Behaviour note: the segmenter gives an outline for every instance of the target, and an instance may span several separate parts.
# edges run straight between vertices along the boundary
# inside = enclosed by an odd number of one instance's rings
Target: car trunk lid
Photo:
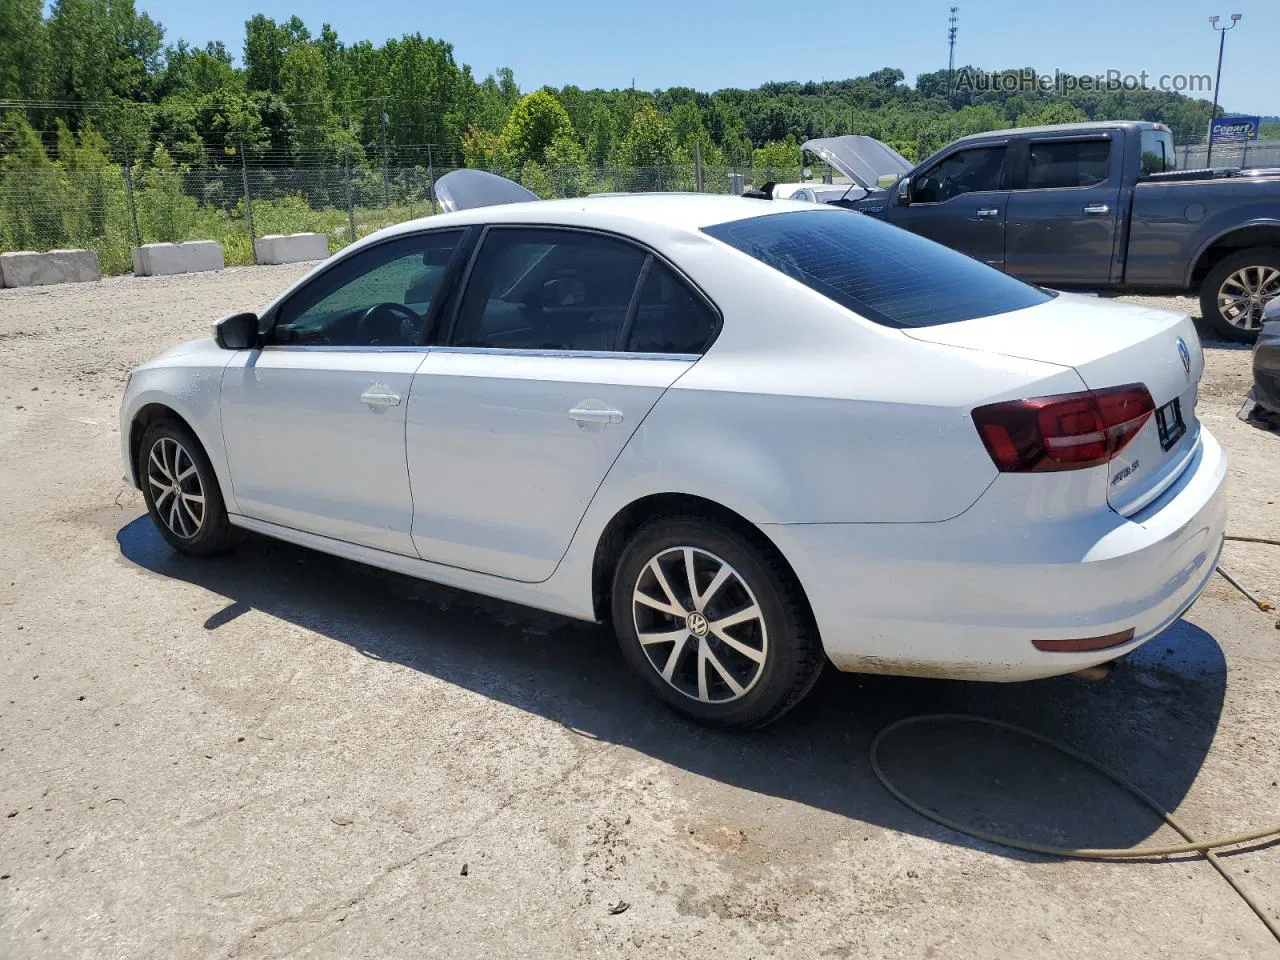
[[[1109,464],[1108,501],[1113,508],[1126,516],[1141,510],[1174,482],[1190,459],[1199,432],[1195,412],[1198,382],[1203,369],[1203,356],[1195,329],[1188,316],[1078,295],[1061,294],[1050,302],[1023,310],[954,323],[906,329],[902,332],[916,339],[997,354],[1072,366],[1090,390],[1142,382],[1148,389],[1158,411]]]

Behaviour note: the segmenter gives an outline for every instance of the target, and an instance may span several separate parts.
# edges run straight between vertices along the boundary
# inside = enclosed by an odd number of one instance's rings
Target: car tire
[[[152,423],[145,431],[139,447],[137,473],[149,513],[159,533],[175,549],[186,554],[207,555],[222,552],[234,546],[239,536],[230,523],[215,472],[202,446],[186,426],[176,421],[167,419]]]
[[[1268,301],[1280,295],[1280,249],[1269,247],[1255,247],[1240,251],[1223,259],[1210,270],[1201,285],[1200,298],[1202,316],[1211,332],[1227,340],[1238,342],[1253,342],[1260,335],[1262,309]],[[1233,319],[1223,308],[1224,298],[1233,295],[1248,296],[1252,299],[1241,315]]]
[[[624,547],[612,584],[612,618],[618,640],[629,663],[670,707],[696,721],[726,728],[749,729],[762,727],[780,718],[810,691],[826,662],[811,614],[792,572],[774,551],[735,530],[705,518],[691,516],[656,520],[643,525]],[[689,559],[695,572],[690,586]]]

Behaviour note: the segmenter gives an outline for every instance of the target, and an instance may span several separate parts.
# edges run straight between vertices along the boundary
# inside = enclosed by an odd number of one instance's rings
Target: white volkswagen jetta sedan
[[[1066,673],[1122,656],[1167,628],[1197,597],[1215,568],[1224,535],[1226,454],[1194,416],[1203,353],[1188,317],[1040,290],[918,236],[858,215],[798,202],[692,195],[640,195],[475,206],[385,229],[318,266],[260,313],[226,317],[210,337],[180,345],[134,371],[123,400],[121,430],[127,477],[141,489],[159,532],[176,550],[201,554],[226,549],[244,529],[414,576],[613,626],[626,658],[665,702],[699,721],[754,727],[777,718],[807,693],[828,658],[841,670],[1010,682]]]

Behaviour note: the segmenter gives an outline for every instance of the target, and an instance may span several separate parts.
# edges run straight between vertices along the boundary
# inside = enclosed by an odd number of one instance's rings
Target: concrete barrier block
[[[43,253],[25,251],[0,253],[0,276],[4,287],[17,287],[101,280],[101,272],[96,251],[74,249],[70,250],[55,250]]]
[[[328,256],[328,239],[323,233],[296,233],[289,235],[266,235],[255,242],[256,261],[260,264],[268,265],[292,263],[324,259]]]
[[[132,248],[131,253],[135,276],[159,276],[224,269],[224,251],[220,242],[207,240],[179,243],[154,243]]]

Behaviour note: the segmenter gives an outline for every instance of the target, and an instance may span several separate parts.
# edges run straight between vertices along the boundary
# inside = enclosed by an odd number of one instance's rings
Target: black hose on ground
[[[876,735],[870,746],[870,762],[873,772],[883,787],[900,802],[919,815],[958,833],[1001,846],[1038,854],[1068,858],[1114,861],[1195,853],[1203,855],[1260,919],[1275,938],[1280,943],[1280,922],[1268,915],[1261,905],[1223,865],[1215,851],[1220,848],[1280,839],[1280,823],[1227,836],[1198,841],[1179,820],[1152,797],[1123,775],[1065,743],[1019,726],[991,718],[965,714],[927,714],[905,718],[887,726]],[[1127,848],[1073,848],[1034,843],[1005,836],[948,818],[909,797],[889,779],[880,762],[880,748],[886,738],[905,727],[938,722],[976,723],[1015,733],[1055,749],[1101,774],[1123,788],[1156,813],[1187,842],[1181,844]],[[1219,572],[1262,611],[1271,610],[1271,605],[1256,598],[1219,567]],[[1227,535],[1226,540],[1280,545],[1280,539]]]

